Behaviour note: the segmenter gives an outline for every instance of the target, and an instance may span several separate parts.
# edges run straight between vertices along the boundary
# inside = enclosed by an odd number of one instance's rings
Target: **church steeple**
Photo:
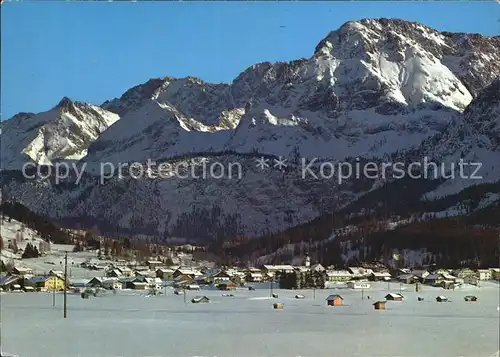
[[[305,267],[309,268],[311,264],[310,258],[308,254],[306,254],[304,263]]]

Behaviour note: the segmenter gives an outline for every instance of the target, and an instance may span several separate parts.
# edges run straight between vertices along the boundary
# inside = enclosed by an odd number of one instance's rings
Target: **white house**
[[[163,283],[161,279],[161,278],[156,277],[154,278],[150,278],[148,276],[145,280],[147,284],[147,287],[153,289],[160,289],[163,287]]]
[[[487,280],[491,280],[492,278],[492,271],[488,269],[478,269],[476,275],[478,279],[482,281]]]
[[[348,271],[344,270],[335,270],[333,271],[326,271],[326,280],[330,282],[346,282],[352,279],[353,275]]]
[[[366,278],[372,274],[373,272],[373,270],[372,269],[368,269],[361,267],[348,267],[348,271],[352,274],[352,278],[355,279],[359,279]]]
[[[373,272],[370,276],[369,278],[374,281],[387,281],[391,280],[391,274],[388,272]]]
[[[275,275],[278,272],[280,272],[284,271],[286,273],[293,273],[294,271],[294,267],[290,265],[264,265],[264,271],[269,274]]]
[[[263,280],[263,276],[262,273],[258,272],[248,272],[246,276],[246,280],[250,282],[260,282]]]

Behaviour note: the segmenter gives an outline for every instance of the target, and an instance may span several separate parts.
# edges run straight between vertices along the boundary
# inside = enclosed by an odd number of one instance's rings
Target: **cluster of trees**
[[[36,258],[40,256],[40,254],[36,246],[32,245],[31,243],[27,243],[27,244],[23,253],[22,256],[23,259],[34,258]]]
[[[325,278],[323,274],[315,271],[308,271],[304,272],[296,271],[292,273],[284,273],[284,272],[279,275],[279,284],[281,289],[306,289],[311,288],[320,289],[324,289],[325,285]]]

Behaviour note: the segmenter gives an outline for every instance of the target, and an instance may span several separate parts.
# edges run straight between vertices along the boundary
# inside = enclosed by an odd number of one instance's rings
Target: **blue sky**
[[[1,83],[2,119],[6,119],[20,111],[38,112],[51,109],[64,95],[76,100],[99,103],[120,95],[129,88],[154,77],[169,76],[182,77],[190,75],[212,82],[229,82],[249,65],[264,61],[285,61],[311,56],[316,45],[328,33],[349,20],[384,17],[417,21],[441,30],[481,33],[487,35],[500,35],[500,4],[493,2],[401,2],[203,2],[50,2],[6,2],[2,3],[1,20],[2,39],[1,44]]]

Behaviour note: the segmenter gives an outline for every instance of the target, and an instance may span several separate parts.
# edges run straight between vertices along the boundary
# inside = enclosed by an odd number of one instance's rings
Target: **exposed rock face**
[[[2,169],[20,169],[25,162],[31,162],[44,165],[50,165],[57,161],[72,160],[78,160],[84,157],[87,153],[88,146],[99,137],[102,132],[119,119],[118,115],[93,105],[73,101],[65,96],[56,106],[49,111],[37,114],[31,113],[20,113],[0,124],[2,129],[0,161]]]
[[[18,115],[2,125],[2,137],[16,138],[1,146],[9,153],[6,166],[15,167],[27,157],[40,164],[73,158],[86,165],[87,175],[83,183],[61,187],[49,182],[3,178],[6,193],[36,211],[58,219],[71,219],[94,223],[98,221],[110,230],[121,228],[134,232],[159,235],[170,234],[189,237],[230,237],[236,235],[258,235],[268,231],[277,231],[299,224],[351,202],[372,189],[373,181],[348,180],[341,186],[335,182],[301,177],[300,158],[325,160],[336,162],[358,157],[379,162],[396,153],[426,154],[439,160],[475,159],[496,160],[498,151],[498,80],[500,68],[500,38],[469,34],[440,32],[418,23],[384,19],[367,19],[346,23],[320,41],[311,57],[286,63],[260,63],[247,68],[230,84],[211,84],[192,77],[177,79],[169,77],[154,79],[130,89],[120,97],[104,103],[101,108],[65,100],[47,113]],[[151,179],[114,178],[102,186],[94,176],[102,163],[114,164],[165,160],[187,165],[203,158],[227,164],[239,162],[245,175],[237,180],[183,178]],[[262,155],[269,155],[271,165],[280,155],[288,160],[288,174],[258,170],[254,159]],[[447,194],[463,187],[456,182],[435,190]],[[499,180],[500,172],[488,169],[488,180]]]

